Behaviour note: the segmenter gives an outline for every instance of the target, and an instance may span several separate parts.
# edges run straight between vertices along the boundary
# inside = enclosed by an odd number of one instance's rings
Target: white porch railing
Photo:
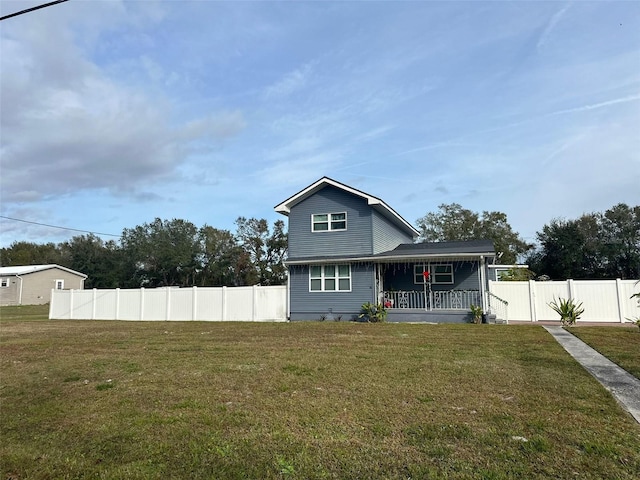
[[[489,313],[496,315],[496,320],[502,321],[508,324],[508,302],[501,298],[491,292],[488,292]]]
[[[480,292],[476,290],[452,290],[448,291],[433,291],[429,292],[415,291],[387,291],[383,292],[384,302],[390,304],[388,308],[399,309],[450,310],[470,310],[470,305],[481,305]]]

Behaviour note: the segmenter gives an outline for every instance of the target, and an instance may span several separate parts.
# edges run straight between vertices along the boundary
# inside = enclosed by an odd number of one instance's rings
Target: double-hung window
[[[310,267],[310,291],[325,292],[337,291],[342,292],[346,292],[351,291],[351,272],[350,265],[315,265]]]
[[[340,213],[316,214],[312,215],[312,231],[315,232],[334,231],[347,230],[347,215],[345,211]]]
[[[4,278],[0,279],[0,287],[3,288],[9,287],[9,278]]]
[[[428,265],[418,264],[414,266],[414,284],[423,284],[425,279],[424,272],[429,272],[430,283],[435,284],[454,284],[453,264],[432,264]]]

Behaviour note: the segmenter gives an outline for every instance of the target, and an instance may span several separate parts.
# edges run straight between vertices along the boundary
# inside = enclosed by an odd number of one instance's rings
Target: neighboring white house
[[[22,266],[0,267],[0,305],[26,305],[45,304],[50,302],[52,289],[83,289],[87,275],[55,264],[37,265]]]

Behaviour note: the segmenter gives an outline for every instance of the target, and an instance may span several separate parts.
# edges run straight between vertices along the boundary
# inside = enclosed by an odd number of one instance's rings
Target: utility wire
[[[42,226],[64,230],[73,231],[84,233],[87,233],[95,235],[108,236],[120,238],[121,235],[106,233],[95,232],[79,229],[65,227],[36,222],[19,219],[6,216],[0,215],[0,218],[20,222],[41,226]]]
[[[69,0],[57,0],[52,2],[51,2],[34,7],[17,12],[7,15],[0,17],[0,21],[4,20],[20,15],[34,11],[43,8],[68,1]]]

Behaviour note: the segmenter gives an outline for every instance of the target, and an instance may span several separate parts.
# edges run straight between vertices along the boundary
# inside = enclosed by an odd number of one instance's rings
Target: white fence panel
[[[257,292],[256,305],[261,306],[257,311],[257,316],[256,320],[261,321],[272,321],[278,319],[287,317],[287,286],[283,286],[278,289],[278,287],[257,287]]]
[[[529,282],[516,282],[490,281],[490,291],[498,297],[508,302],[508,320],[531,320],[532,316],[531,305],[529,298]]]
[[[93,318],[100,320],[108,320],[116,318],[117,314],[117,307],[116,296],[108,290],[93,290],[95,307],[95,314]]]
[[[221,288],[198,288],[196,291],[197,298],[195,319],[199,320],[208,321],[222,321],[224,317],[224,298],[227,287],[223,287]]]
[[[193,320],[193,305],[194,289],[172,289],[170,293],[170,302],[168,310],[169,312],[167,320],[184,321]]]
[[[49,319],[143,320],[150,321],[156,320],[183,321],[197,320],[210,321],[287,321],[287,286],[256,287],[174,288],[111,290],[52,290]]]
[[[559,298],[570,298],[569,286],[568,282],[560,282],[552,281],[550,282],[532,282],[534,286],[533,291],[534,291],[535,307],[536,320],[557,320],[560,319],[558,315],[548,304]]]
[[[572,297],[578,302],[582,302],[585,311],[581,317],[582,321],[601,321],[614,322],[619,321],[620,314],[619,310],[618,301],[608,301],[617,298],[617,289],[616,282],[606,281],[579,282],[573,282]]]
[[[489,281],[489,289],[492,293],[508,302],[509,320],[539,321],[544,320],[559,320],[559,316],[548,304],[555,299],[561,298],[565,299],[572,298],[578,302],[582,302],[585,310],[579,321],[588,322],[624,322],[628,318],[640,315],[640,310],[637,306],[636,301],[630,297],[640,289],[635,280],[584,280],[578,281],[569,280],[565,281],[537,282],[511,282]]]
[[[141,320],[141,311],[142,305],[141,301],[143,297],[144,288],[139,290],[120,290],[115,292],[119,297],[119,308],[117,312],[117,316],[113,319],[130,320]]]

